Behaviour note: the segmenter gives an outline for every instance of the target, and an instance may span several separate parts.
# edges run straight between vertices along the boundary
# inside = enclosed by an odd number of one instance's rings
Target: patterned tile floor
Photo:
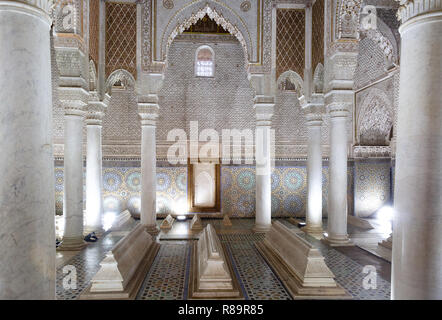
[[[300,234],[309,242],[319,249],[324,258],[327,265],[334,274],[337,282],[347,290],[353,297],[353,299],[364,300],[370,299],[383,300],[390,300],[390,282],[383,279],[378,275],[376,277],[376,289],[364,289],[363,285],[363,281],[368,274],[363,272],[364,266],[340,252],[326,245],[308,234],[302,233]],[[280,221],[290,228],[296,228],[295,226],[286,220],[282,220]]]
[[[77,299],[85,288],[89,285],[92,278],[98,271],[100,267],[99,263],[103,260],[107,252],[111,250],[123,236],[120,232],[113,233],[111,232],[103,235],[101,239],[94,243],[89,243],[86,248],[57,267],[56,274],[56,298],[59,300],[70,300]],[[127,230],[131,229],[137,224],[135,223],[128,226]],[[75,282],[70,281],[73,277],[75,272],[76,278]]]
[[[181,300],[187,298],[187,285],[189,277],[191,250],[191,241],[165,241],[161,243],[161,247],[155,260],[138,294],[137,299],[146,300]]]
[[[258,299],[267,300],[271,299],[286,300],[291,298],[281,282],[256,249],[254,243],[263,239],[262,235],[253,234],[250,230],[254,223],[253,219],[232,219],[233,227],[223,227],[220,220],[210,219],[212,220],[203,220],[203,224],[212,223],[227,249],[227,253],[231,259],[234,271],[238,276],[241,288],[246,299]],[[161,247],[155,260],[145,279],[137,297],[141,300],[162,300],[187,299],[187,289],[188,285],[192,250],[191,241],[166,240],[161,242]],[[378,275],[376,279],[377,288],[369,290],[364,289],[362,283],[367,274],[363,272],[364,266],[347,255],[324,244],[311,236],[302,233],[303,237],[318,248],[323,255],[327,264],[335,275],[337,282],[341,285],[356,299],[390,299],[390,283]],[[63,282],[64,274],[62,265],[57,270],[57,299],[76,299],[79,295],[88,285],[90,280],[99,268],[99,263],[110,249],[121,239],[121,235],[115,234],[109,234],[98,242],[90,245],[84,250],[65,263],[76,267],[78,280],[76,290],[63,290]],[[297,228],[285,219],[280,220],[290,228]]]

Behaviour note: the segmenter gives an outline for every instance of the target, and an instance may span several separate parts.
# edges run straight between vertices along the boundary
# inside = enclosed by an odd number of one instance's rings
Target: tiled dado
[[[307,170],[305,165],[298,165],[294,166],[277,166],[272,170],[271,179],[272,199],[271,203],[272,217],[282,217],[305,216],[307,196]],[[223,213],[233,217],[253,217],[255,212],[255,193],[256,187],[255,166],[222,166],[221,171],[221,209]],[[352,165],[348,166],[348,190],[347,194],[349,215],[353,213],[353,185],[354,169]],[[324,165],[322,170],[323,188],[323,215],[327,215],[328,182],[329,178],[328,165]]]
[[[118,213],[127,209],[133,213],[140,213],[141,169],[138,167],[130,167],[122,166],[120,167],[107,167],[103,168],[103,200],[104,212],[111,212]],[[174,212],[175,208],[187,205],[187,167],[157,167],[157,213],[169,213]],[[63,183],[64,173],[63,167],[55,167],[55,178],[56,210],[57,214],[62,214],[63,210]],[[86,189],[84,184],[84,199],[86,199]],[[85,184],[85,174],[83,180]]]
[[[361,217],[370,217],[380,208],[391,201],[393,191],[391,178],[394,173],[392,170],[391,159],[373,159],[371,160],[355,160],[355,215]]]
[[[390,200],[391,187],[390,162],[389,161],[349,161],[348,168],[348,188],[347,194],[349,215],[354,213],[363,215],[372,213]],[[273,169],[271,178],[272,196],[272,217],[281,217],[305,216],[307,193],[307,171],[304,161],[293,165],[288,163],[278,165]],[[141,171],[139,167],[132,167],[138,162],[128,161],[131,166],[126,166],[124,161],[108,162],[103,169],[103,192],[104,208],[106,212],[120,212],[128,208],[132,213],[139,213],[140,207]],[[253,217],[255,210],[255,199],[256,179],[254,166],[246,166],[222,165],[221,170],[221,212],[232,217]],[[187,166],[157,166],[157,213],[162,214],[173,213],[187,207]],[[59,164],[55,169],[56,213],[62,215],[63,207],[63,167]],[[327,162],[324,162],[322,171],[323,183],[323,214],[327,217],[327,204],[329,175]]]

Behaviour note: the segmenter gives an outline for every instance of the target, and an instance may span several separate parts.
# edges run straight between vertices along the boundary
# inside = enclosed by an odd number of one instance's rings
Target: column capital
[[[110,96],[106,93],[103,100],[100,100],[98,93],[94,91],[95,92],[90,92],[89,102],[85,109],[86,113],[85,118],[86,125],[101,125],[106,110],[110,100]]]
[[[322,110],[324,106],[324,95],[321,93],[314,93],[309,97],[304,96],[306,95],[299,96],[298,100],[301,106],[305,113],[309,113],[309,110],[314,110],[319,109],[317,110]]]
[[[354,91],[352,90],[331,90],[325,94],[324,97],[324,104],[327,106],[331,104],[341,104],[343,103],[352,105],[353,104],[354,96]]]
[[[259,126],[270,126],[271,124],[271,120],[274,114],[274,105],[275,105],[273,96],[255,96],[254,101],[254,105],[256,120],[256,125]]]
[[[325,111],[324,102],[324,98],[323,94],[317,94],[315,93],[308,99],[304,96],[299,97],[298,99],[307,121],[307,125],[312,127],[321,126],[323,121],[323,114]]]
[[[146,96],[138,96],[138,111],[142,126],[156,126],[156,121],[159,115],[158,95],[150,95]]]
[[[397,16],[399,21],[401,21],[402,25],[413,18],[422,15],[430,13],[440,11],[442,10],[442,2],[439,0],[396,0],[400,5],[397,12]],[[439,12],[439,16],[441,13]]]
[[[55,5],[53,0],[0,0],[0,7],[7,6],[18,8],[25,11],[34,13],[34,14],[38,13],[46,19],[49,24],[51,24],[52,20],[50,16],[53,10]]]
[[[64,109],[65,113],[65,115],[74,116],[78,116],[83,117],[85,114],[85,109],[87,105],[83,102],[78,100],[61,100],[61,103]]]
[[[359,45],[357,41],[342,41],[342,40],[333,44],[329,49],[329,56],[325,63],[329,65],[325,69],[325,79],[330,79],[324,83],[324,92],[335,90],[349,90],[353,89],[354,81],[354,75],[356,70],[359,51]]]
[[[344,103],[334,103],[327,105],[327,112],[329,113],[331,120],[338,118],[347,118],[350,114],[349,110],[351,106],[351,105]]]
[[[61,104],[65,111],[65,115],[84,116],[86,107],[88,103],[89,93],[85,90],[81,88],[75,87],[59,87],[58,90]]]

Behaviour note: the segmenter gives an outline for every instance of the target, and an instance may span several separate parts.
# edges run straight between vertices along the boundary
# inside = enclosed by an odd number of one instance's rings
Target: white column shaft
[[[87,124],[87,144],[86,193],[86,228],[87,232],[97,231],[101,232],[103,227],[102,222],[102,210],[103,212],[102,202],[102,134],[101,136],[102,126],[97,124]]]
[[[330,242],[345,242],[348,240],[347,229],[347,137],[346,124],[347,118],[344,116],[330,116],[330,146],[329,169],[328,211],[328,238]]]
[[[25,4],[11,1],[2,1],[0,7],[0,160],[0,299],[55,299],[55,227],[54,223],[55,211],[54,167],[52,145],[52,107],[51,86],[50,25],[48,17],[40,10]]]
[[[83,116],[67,114],[65,117],[65,133],[64,156],[64,221],[65,221],[63,242],[62,247],[66,249],[71,246],[76,248],[83,245],[83,165],[82,146],[83,124]]]
[[[256,218],[255,231],[267,231],[271,226],[271,135],[270,126],[261,125],[257,125],[256,130],[256,206]]]
[[[442,29],[442,10],[431,14],[423,14],[409,20],[401,28],[401,66],[396,158],[395,189],[394,201],[395,211],[393,234],[392,283],[392,299],[442,299],[442,196],[441,192],[442,180],[442,109],[441,81],[442,75],[441,63],[442,51],[441,41]]]
[[[142,177],[141,196],[141,223],[145,225],[150,229],[156,229],[156,140],[155,135],[156,129],[155,125],[142,125],[142,135],[141,158],[141,173]]]
[[[322,163],[321,140],[321,122],[317,124],[308,126],[308,155],[307,170],[308,184],[307,213],[306,220],[307,224],[306,226],[307,230],[322,230]]]

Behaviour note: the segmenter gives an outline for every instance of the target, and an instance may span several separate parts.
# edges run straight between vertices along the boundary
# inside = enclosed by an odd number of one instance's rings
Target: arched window
[[[214,69],[215,65],[214,62],[215,55],[213,49],[208,46],[202,46],[197,49],[196,53],[195,66],[195,75],[201,77],[213,77],[214,75]]]

